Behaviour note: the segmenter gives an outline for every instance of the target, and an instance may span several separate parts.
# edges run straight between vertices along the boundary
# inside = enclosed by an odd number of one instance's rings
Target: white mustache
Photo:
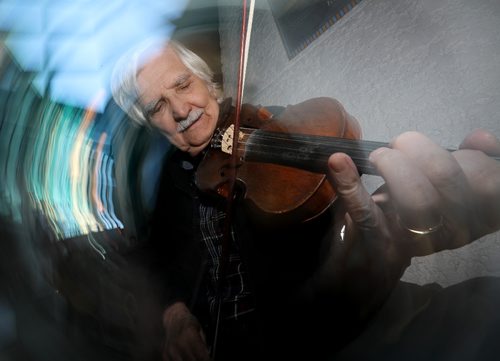
[[[183,132],[187,129],[193,124],[202,116],[204,112],[202,108],[199,108],[191,110],[187,117],[183,120],[179,121],[177,125],[177,129],[178,133]]]

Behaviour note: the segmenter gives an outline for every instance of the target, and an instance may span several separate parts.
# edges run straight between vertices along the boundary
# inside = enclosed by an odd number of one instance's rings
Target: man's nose
[[[191,109],[188,102],[182,99],[175,99],[175,100],[171,102],[172,110],[174,119],[179,120],[181,120],[186,119]]]

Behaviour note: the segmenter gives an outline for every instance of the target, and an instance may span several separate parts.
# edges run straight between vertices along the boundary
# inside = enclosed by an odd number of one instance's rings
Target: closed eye
[[[185,90],[189,88],[191,84],[191,81],[186,81],[188,82],[184,82],[178,86],[178,90]]]
[[[163,109],[165,105],[165,101],[164,99],[160,99],[150,111],[149,109],[148,115],[149,117],[153,117],[156,114],[163,110]]]

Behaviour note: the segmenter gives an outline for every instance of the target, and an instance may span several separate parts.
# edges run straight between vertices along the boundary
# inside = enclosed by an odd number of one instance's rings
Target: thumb
[[[328,161],[329,173],[329,180],[336,191],[338,196],[343,202],[347,212],[355,225],[361,229],[371,229],[376,228],[379,223],[379,219],[381,211],[373,201],[371,197],[362,184],[358,171],[351,158],[347,155],[343,153],[336,153],[331,155]]]

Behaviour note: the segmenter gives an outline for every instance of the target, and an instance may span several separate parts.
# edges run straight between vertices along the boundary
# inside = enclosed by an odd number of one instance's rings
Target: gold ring
[[[400,225],[407,230],[412,233],[419,236],[428,235],[436,232],[440,230],[443,226],[443,218],[441,215],[438,223],[432,226],[424,228],[411,228],[405,225],[404,224],[398,216],[398,218]]]

